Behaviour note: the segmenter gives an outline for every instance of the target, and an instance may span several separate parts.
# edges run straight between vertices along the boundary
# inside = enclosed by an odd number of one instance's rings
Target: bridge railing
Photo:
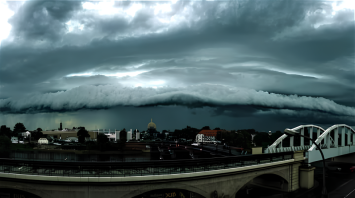
[[[0,173],[8,173],[33,175],[56,176],[79,177],[121,177],[140,176],[155,175],[176,174],[198,172],[217,170],[241,167],[267,163],[285,160],[293,159],[293,152],[286,152],[282,153],[264,154],[246,156],[242,156],[222,157],[201,159],[179,160],[150,161],[148,162],[61,162],[39,161],[16,160],[5,158],[0,158]]]

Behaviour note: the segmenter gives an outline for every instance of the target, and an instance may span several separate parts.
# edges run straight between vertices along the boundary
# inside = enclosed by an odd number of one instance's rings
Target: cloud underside
[[[232,117],[245,117],[259,115],[284,116],[291,120],[302,120],[309,118],[332,122],[337,119],[351,120],[355,115],[355,108],[354,36],[355,30],[353,9],[344,8],[339,9],[330,2],[258,1],[173,2],[113,2],[109,5],[99,2],[56,2],[27,1],[23,3],[7,3],[15,13],[8,21],[12,28],[9,38],[3,41],[0,52],[1,61],[0,70],[0,99],[0,112],[6,114],[76,111],[82,109],[108,109],[120,106],[140,107],[155,106],[182,106],[191,108],[210,107],[215,108],[214,115],[226,115]]]
[[[340,105],[328,99],[293,95],[284,95],[271,93],[249,89],[232,87],[220,85],[203,84],[200,85],[176,88],[165,87],[156,89],[139,87],[135,88],[131,88],[118,85],[81,86],[70,90],[53,93],[31,95],[16,99],[9,98],[0,100],[0,109],[2,112],[13,113],[63,112],[70,111],[75,111],[81,109],[107,109],[119,106],[134,106],[139,107],[164,105],[165,106],[186,106],[190,108],[199,108],[207,106],[214,107],[222,109],[223,113],[230,116],[240,116],[238,111],[243,112],[243,116],[249,116],[255,114],[261,115],[266,112],[273,114],[282,114],[296,118],[302,115],[319,116],[332,115],[350,119],[355,116],[355,108]],[[246,108],[250,109],[242,111]],[[214,113],[218,114],[218,110]]]

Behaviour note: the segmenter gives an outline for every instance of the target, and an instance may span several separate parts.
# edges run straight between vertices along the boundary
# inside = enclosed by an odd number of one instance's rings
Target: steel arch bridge
[[[323,152],[325,159],[330,158],[352,153],[355,153],[355,130],[349,126],[345,124],[337,124],[330,127],[325,130],[321,127],[315,125],[309,124],[311,125],[301,125],[291,129],[303,135],[307,136],[312,139],[318,144],[319,144]],[[277,153],[291,151],[297,151],[304,150],[308,163],[311,163],[317,161],[322,160],[321,155],[317,148],[311,141],[306,139],[306,142],[304,137],[300,137],[298,142],[295,142],[295,137],[291,136],[290,137],[286,134],[284,134],[276,140],[272,145],[265,149],[265,153]],[[290,144],[284,147],[285,141]]]

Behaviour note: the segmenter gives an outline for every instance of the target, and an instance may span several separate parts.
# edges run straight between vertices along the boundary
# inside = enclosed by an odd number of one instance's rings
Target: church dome
[[[152,118],[150,123],[149,123],[147,128],[150,129],[148,128],[152,128],[156,129],[156,124],[152,122]]]

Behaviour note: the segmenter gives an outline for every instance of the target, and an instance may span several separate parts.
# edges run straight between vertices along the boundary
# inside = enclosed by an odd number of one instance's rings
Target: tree
[[[268,133],[264,132],[258,132],[260,133],[256,133],[255,137],[254,135],[254,139],[253,141],[256,145],[257,146],[262,146],[264,150],[264,147],[265,149],[267,145],[270,145],[271,139]]]
[[[8,157],[9,155],[11,146],[11,142],[10,138],[4,135],[0,135],[0,157]]]
[[[222,130],[218,127],[214,128],[216,129],[212,129],[215,130]]]
[[[222,132],[220,131],[218,131],[216,135],[216,140],[221,141],[222,141]],[[216,130],[216,129],[215,128],[215,130]]]
[[[85,138],[87,137],[91,137],[90,136],[88,132],[85,128],[86,127],[77,127],[81,129],[77,132],[78,141],[81,143],[84,143],[85,142]]]
[[[12,132],[10,128],[8,127],[5,126],[7,125],[2,125],[0,129],[0,135],[4,135],[10,138],[11,138]]]
[[[44,131],[40,128],[35,129],[38,131],[36,132],[40,132]]]
[[[97,143],[101,151],[103,150],[105,144],[109,142],[109,141],[108,137],[104,134],[103,133],[99,133],[97,136]]]
[[[104,134],[103,133],[99,133],[97,136],[97,143],[99,144],[103,144],[107,142],[109,142],[109,141],[108,137]]]
[[[126,142],[127,140],[127,133],[125,129],[125,128],[121,130],[119,136],[119,140],[122,142]]]
[[[18,123],[16,124],[15,124],[14,128],[14,132],[18,133],[22,132],[26,132],[26,129],[23,123]]]
[[[252,147],[251,140],[251,134],[246,130],[237,130],[239,131],[232,130],[231,132],[223,131],[221,131],[221,135],[222,141],[224,138],[224,143],[225,143],[230,146],[241,147],[245,149],[249,149]]]
[[[200,130],[210,130],[210,127],[209,126],[205,126]]]
[[[34,140],[37,140],[43,136],[43,133],[41,132],[33,132],[32,131],[31,136]]]
[[[166,134],[164,133],[160,133],[156,136],[162,140],[166,138]]]

